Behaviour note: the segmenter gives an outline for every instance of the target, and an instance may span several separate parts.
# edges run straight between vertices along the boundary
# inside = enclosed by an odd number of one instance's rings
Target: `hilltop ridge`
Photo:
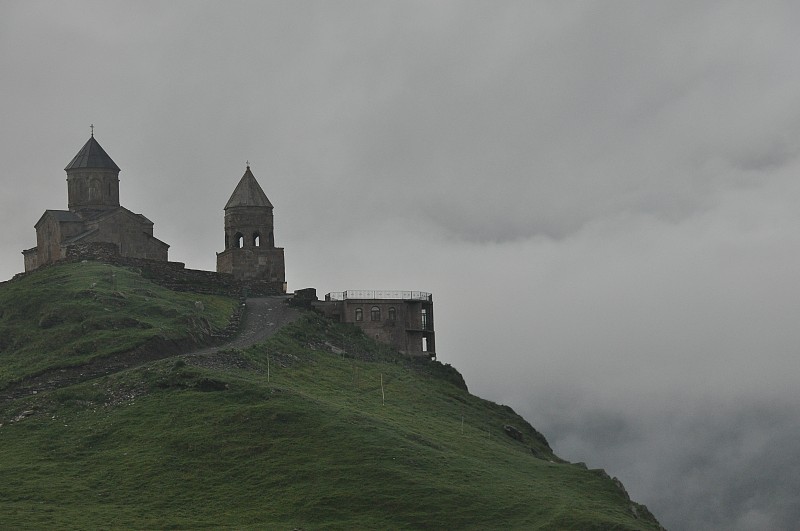
[[[661,529],[646,507],[631,501],[621,484],[604,473],[565,462],[553,453],[544,436],[509,408],[470,395],[458,370],[438,362],[404,357],[357,330],[307,311],[262,342],[207,349],[197,347],[230,341],[231,322],[237,323],[241,302],[231,297],[169,291],[131,270],[97,263],[76,263],[50,267],[0,286],[0,394],[46,371],[69,371],[146,346],[173,345],[160,358],[53,387],[0,400],[0,503],[6,524],[16,528],[73,528],[104,527],[192,529],[210,527],[313,529],[392,528]]]

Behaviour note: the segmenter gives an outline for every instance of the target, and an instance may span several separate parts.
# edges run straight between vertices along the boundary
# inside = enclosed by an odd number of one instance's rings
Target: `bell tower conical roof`
[[[252,173],[248,165],[246,170],[225,206],[224,209],[239,207],[263,207],[274,208]]]
[[[119,173],[120,169],[95,139],[93,134],[86,143],[68,165],[65,169],[67,171],[78,169],[90,168],[95,169],[111,169]]]

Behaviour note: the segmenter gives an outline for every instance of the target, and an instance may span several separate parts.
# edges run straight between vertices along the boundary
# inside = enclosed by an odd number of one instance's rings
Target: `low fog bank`
[[[539,396],[531,394],[529,404],[518,409],[547,435],[551,444],[561,457],[574,461],[584,460],[590,468],[604,468],[609,474],[619,477],[635,500],[647,504],[664,526],[673,531],[698,529],[748,531],[755,529],[788,530],[795,529],[800,516],[796,493],[800,491],[800,417],[796,404],[783,399],[757,401],[746,399],[720,403],[710,399],[677,401],[636,411],[627,410],[625,403],[615,410],[609,407],[597,408],[587,397]],[[631,397],[631,402],[636,403],[639,397]]]
[[[295,288],[313,284],[322,292],[346,289],[414,289],[434,292],[438,358],[462,371],[473,393],[514,407],[547,436],[559,456],[604,469],[623,480],[633,499],[647,504],[669,529],[788,529],[800,516],[793,499],[798,489],[800,418],[797,393],[800,293],[795,274],[800,268],[800,220],[791,203],[795,185],[786,178],[761,187],[731,190],[718,196],[714,207],[676,222],[637,214],[595,220],[562,240],[543,236],[499,243],[477,243],[454,237],[446,228],[401,217],[365,222],[349,238],[334,238],[333,229],[322,229],[286,254]]]

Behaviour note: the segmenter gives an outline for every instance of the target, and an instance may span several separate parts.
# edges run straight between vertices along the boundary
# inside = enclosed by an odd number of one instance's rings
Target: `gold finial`
[[[94,126],[95,125],[91,124],[90,125],[91,136],[93,137],[93,134]]]

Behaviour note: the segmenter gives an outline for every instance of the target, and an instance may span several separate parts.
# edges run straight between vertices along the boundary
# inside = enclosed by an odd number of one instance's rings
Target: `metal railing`
[[[326,295],[326,300],[335,301],[340,301],[350,299],[388,299],[409,300],[432,301],[432,294],[425,292],[415,291],[380,290],[349,290],[342,292],[331,292]]]

